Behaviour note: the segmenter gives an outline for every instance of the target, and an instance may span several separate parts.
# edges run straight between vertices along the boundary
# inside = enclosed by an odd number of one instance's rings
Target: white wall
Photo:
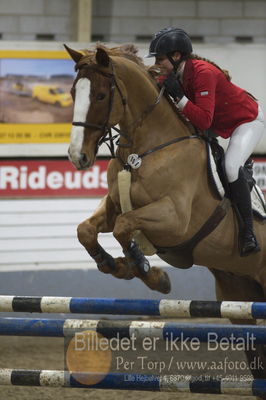
[[[78,223],[88,217],[97,206],[99,199],[20,199],[13,200],[0,200],[0,270],[13,266],[18,265],[25,267],[34,267],[51,266],[62,263],[66,267],[69,265],[92,262],[77,240],[76,229]],[[105,244],[109,249],[113,245],[105,242]]]
[[[0,271],[9,270],[17,266],[25,268],[60,268],[60,266],[67,268],[87,267],[92,268],[96,268],[94,262],[80,244],[77,238],[76,229],[78,224],[90,216],[96,208],[100,200],[97,198],[91,198],[87,199],[15,199],[0,200]],[[114,256],[123,256],[121,248],[111,234],[101,234],[99,239],[104,248]],[[166,265],[156,257],[156,264]]]

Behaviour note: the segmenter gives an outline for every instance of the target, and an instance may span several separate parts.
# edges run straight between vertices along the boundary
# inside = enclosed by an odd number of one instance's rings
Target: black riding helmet
[[[175,51],[181,52],[182,57],[186,56],[192,53],[192,46],[191,41],[187,33],[183,30],[178,28],[169,27],[161,30],[155,34],[150,44],[148,57],[155,57],[163,55],[167,55]]]

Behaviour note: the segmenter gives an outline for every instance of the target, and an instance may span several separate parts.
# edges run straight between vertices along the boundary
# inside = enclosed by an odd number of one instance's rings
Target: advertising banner
[[[43,143],[65,143],[69,141],[73,111],[73,104],[70,92],[74,77],[74,64],[65,51],[46,51],[0,50],[0,144]]]
[[[0,160],[0,198],[47,197],[73,197],[104,196],[107,192],[107,174],[108,160],[97,160],[92,168],[85,171],[77,171],[70,161],[65,159],[39,160],[26,160]],[[266,193],[266,157],[254,159],[253,169],[255,178],[257,183],[264,193]]]
[[[14,198],[33,197],[85,197],[104,196],[107,192],[107,172],[108,160],[98,160],[89,170],[83,171],[77,171],[68,160],[58,160],[36,160],[0,161],[0,199],[4,197]]]

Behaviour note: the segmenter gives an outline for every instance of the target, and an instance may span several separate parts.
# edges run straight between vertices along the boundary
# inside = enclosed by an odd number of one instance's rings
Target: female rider
[[[250,190],[243,173],[243,166],[262,137],[264,128],[264,118],[259,105],[251,95],[231,82],[229,74],[214,63],[210,61],[192,54],[192,46],[190,38],[184,30],[176,28],[165,28],[154,35],[150,45],[148,57],[156,57],[156,63],[166,71],[167,77],[164,81],[165,91],[172,97],[181,113],[196,127],[202,131],[209,129],[219,136],[229,139],[229,143],[225,156],[225,169],[229,185],[231,198],[238,208],[244,224],[240,246],[240,255],[245,256],[260,250],[253,229],[253,216],[252,212]]]

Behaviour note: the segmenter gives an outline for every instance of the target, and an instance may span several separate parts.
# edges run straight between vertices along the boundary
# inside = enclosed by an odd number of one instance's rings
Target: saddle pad
[[[221,199],[224,197],[225,191],[217,171],[217,167],[209,144],[207,144],[208,162],[208,173],[212,184],[217,194]],[[262,219],[266,219],[266,204],[264,196],[262,191],[259,186],[255,184],[252,189],[251,194],[252,207],[254,214]]]

